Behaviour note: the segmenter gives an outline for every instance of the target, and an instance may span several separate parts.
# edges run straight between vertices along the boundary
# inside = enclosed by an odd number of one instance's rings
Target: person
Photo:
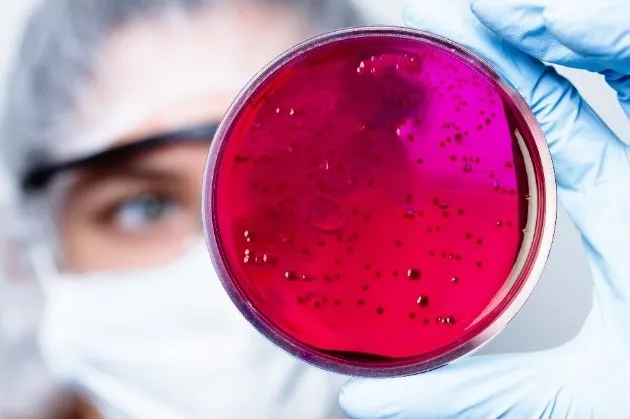
[[[630,264],[628,260],[630,244],[630,146],[613,133],[579,94],[575,87],[545,62],[601,73],[616,92],[622,109],[630,118],[630,4],[625,0],[586,1],[520,0],[474,0],[468,4],[455,0],[445,0],[438,3],[414,1],[407,8],[405,14],[407,24],[451,39],[467,47],[486,59],[517,89],[530,105],[547,138],[555,167],[559,199],[580,231],[594,279],[594,295],[591,312],[579,334],[570,342],[550,350],[531,353],[473,356],[427,373],[409,377],[382,380],[354,379],[341,391],[340,402],[351,418],[433,419],[444,418],[473,419],[516,418],[625,418],[630,416],[630,400],[627,395],[630,384],[630,333],[627,323],[630,318]]]
[[[171,419],[218,418],[320,419],[339,413],[337,394],[344,378],[309,367],[274,347],[245,321],[222,289],[201,236],[200,195],[205,159],[215,128],[235,95],[260,68],[286,49],[316,34],[363,23],[363,15],[345,0],[42,0],[29,20],[8,84],[8,95],[0,129],[1,153],[14,184],[19,186],[12,217],[4,227],[14,227],[21,247],[11,247],[30,263],[46,297],[38,336],[43,358],[56,380],[92,401],[101,416],[108,419],[131,418]]]

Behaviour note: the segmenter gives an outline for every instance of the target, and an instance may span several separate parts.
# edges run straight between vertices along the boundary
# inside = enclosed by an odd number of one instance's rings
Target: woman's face
[[[277,54],[308,37],[303,24],[289,13],[271,9],[231,7],[200,15],[188,23],[160,20],[124,27],[111,36],[100,54],[99,70],[84,99],[86,111],[77,116],[78,141],[106,141],[100,148],[110,148],[188,127],[218,122],[238,91],[250,77]],[[165,263],[179,256],[189,241],[200,233],[200,196],[203,170],[210,139],[205,143],[184,141],[139,152],[118,161],[84,167],[75,171],[67,193],[63,194],[59,222],[65,268],[78,272],[149,267]]]

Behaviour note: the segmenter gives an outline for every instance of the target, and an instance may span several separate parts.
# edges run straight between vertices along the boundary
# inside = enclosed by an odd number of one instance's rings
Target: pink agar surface
[[[407,359],[437,353],[462,342],[467,331],[505,285],[521,246],[527,215],[528,189],[522,154],[514,133],[528,128],[516,126],[508,97],[470,64],[454,54],[427,43],[385,38],[360,38],[323,45],[278,70],[253,96],[237,117],[219,154],[213,194],[216,233],[227,269],[254,309],[288,337],[318,352],[357,362]]]

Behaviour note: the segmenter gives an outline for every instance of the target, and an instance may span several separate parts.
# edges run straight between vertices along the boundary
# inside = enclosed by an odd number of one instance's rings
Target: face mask
[[[112,273],[90,276],[61,276],[50,281],[40,337],[43,356],[54,375],[63,381],[90,394],[103,415],[109,419],[133,418],[172,419],[216,418],[309,419],[327,418],[337,404],[337,395],[342,378],[309,367],[276,348],[257,332],[238,312],[221,286],[204,245],[200,244],[173,265],[150,271]]]

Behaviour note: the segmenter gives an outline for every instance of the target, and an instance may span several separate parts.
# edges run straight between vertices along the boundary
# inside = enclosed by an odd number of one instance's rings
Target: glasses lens
[[[252,95],[227,129],[214,171],[212,198],[215,234],[231,279],[258,313],[291,340],[333,358],[361,364],[394,362],[439,353],[463,341],[470,328],[506,285],[522,246],[529,210],[526,151],[518,139],[532,136],[504,89],[467,59],[435,43],[401,37],[366,36],[339,40],[314,48],[275,71]]]
[[[56,195],[61,198],[57,216],[66,268],[71,270],[88,271],[152,267],[173,261],[185,251],[192,239],[200,236],[199,192],[209,141],[201,142],[187,141],[183,138],[181,142],[136,150],[130,155],[110,157],[102,161],[98,160],[74,169],[71,175],[72,181],[62,185],[64,190]]]

